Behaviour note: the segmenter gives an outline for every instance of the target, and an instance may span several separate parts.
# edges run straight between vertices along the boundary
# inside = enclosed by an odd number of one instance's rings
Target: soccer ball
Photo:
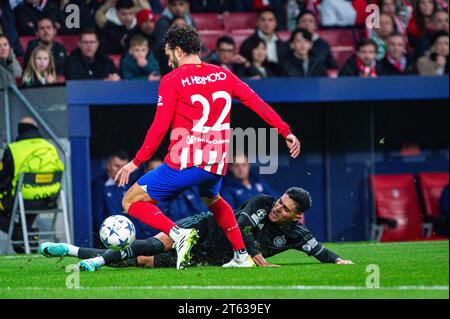
[[[120,215],[113,215],[104,220],[100,228],[100,236],[101,240],[105,247],[109,249],[118,250],[122,250],[127,248],[134,242],[136,234],[135,226],[127,217]]]

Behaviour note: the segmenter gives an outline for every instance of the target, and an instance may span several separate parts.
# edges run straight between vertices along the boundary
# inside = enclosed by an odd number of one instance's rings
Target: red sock
[[[217,223],[225,233],[226,236],[235,251],[240,250],[245,248],[240,229],[235,218],[235,216],[231,207],[222,197],[218,201],[208,208],[213,212],[215,219]]]
[[[151,203],[145,202],[135,202],[130,206],[129,210],[129,214],[134,217],[138,219],[147,225],[155,229],[163,232],[168,235],[173,226],[175,226],[175,223],[165,216],[157,206]]]

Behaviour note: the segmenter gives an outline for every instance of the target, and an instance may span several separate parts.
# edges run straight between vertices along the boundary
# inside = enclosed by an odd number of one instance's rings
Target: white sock
[[[234,252],[234,259],[239,262],[245,262],[249,256],[247,251],[245,250],[247,249],[243,249]]]
[[[101,256],[100,256],[90,259],[101,266],[105,265],[105,261],[103,257]]]
[[[79,247],[69,244],[67,244],[68,250],[69,250],[68,255],[74,257],[78,257]]]
[[[173,226],[175,227],[172,227],[169,233],[170,238],[176,243],[178,242],[181,236],[180,228],[177,226]]]

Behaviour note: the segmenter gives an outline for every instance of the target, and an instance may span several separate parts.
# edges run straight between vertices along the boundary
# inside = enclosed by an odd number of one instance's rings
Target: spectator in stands
[[[255,44],[255,40],[262,39],[265,43],[266,48],[267,52],[267,59],[269,62],[276,63],[280,62],[288,52],[288,48],[286,44],[280,39],[276,33],[277,25],[277,21],[275,13],[271,10],[266,9],[260,12],[258,19],[256,32],[242,43],[240,51],[241,55],[245,57],[245,53],[250,51],[249,47],[253,46]]]
[[[403,35],[399,32],[394,32],[388,37],[387,42],[387,49],[386,56],[379,63],[379,75],[407,75],[416,73],[414,66],[407,52],[406,41]]]
[[[134,35],[130,42],[130,49],[124,56],[121,62],[121,68],[123,79],[146,79],[150,81],[155,81],[160,79],[160,72],[158,62],[150,50],[147,38],[140,35]]]
[[[313,42],[313,46],[311,52],[313,56],[322,61],[321,63],[325,65],[327,69],[338,69],[337,63],[334,57],[330,46],[328,42],[321,38],[317,32],[318,28],[318,22],[315,14],[311,11],[304,11],[297,17],[297,28],[301,29],[305,29],[309,31],[312,35]]]
[[[377,45],[377,53],[376,57],[377,61],[381,60],[385,57],[387,48],[387,41],[389,37],[395,30],[393,18],[388,15],[382,13],[379,18],[380,24],[380,28],[367,29],[368,34],[368,38],[371,38]]]
[[[117,13],[115,7],[118,1],[119,0],[99,0],[104,2],[99,8],[95,10],[95,20],[97,25],[100,29],[104,28],[107,22],[108,22],[108,18],[113,18],[113,21]],[[132,0],[134,7],[135,12],[144,9],[151,9],[149,1],[143,0]]]
[[[190,0],[191,13],[221,13],[234,11],[239,12],[245,11],[244,9],[243,0]]]
[[[22,74],[22,69],[14,54],[14,53],[10,46],[8,38],[4,35],[0,34],[0,84],[14,83],[16,78],[20,78]]]
[[[26,172],[45,173],[59,172],[64,170],[64,166],[60,159],[55,146],[41,136],[37,123],[33,118],[26,117],[21,119],[18,125],[18,136],[15,142],[9,144],[3,155],[3,159],[0,163],[0,230],[7,233],[12,211],[14,198],[18,181],[21,174]],[[60,189],[59,183],[49,185],[45,187],[37,187],[29,185],[23,191],[23,197],[28,207],[32,204],[34,209],[44,209],[54,204],[54,197]],[[22,235],[21,227],[16,223],[13,232],[12,239],[15,240],[21,239]],[[27,228],[30,229],[37,215],[31,215],[27,216]],[[14,245],[15,252],[24,252],[24,246]]]
[[[99,50],[99,43],[98,38],[94,30],[87,28],[81,32],[78,48],[74,50],[66,60],[64,71],[66,80],[98,79],[102,79],[115,81],[120,80],[120,77],[113,61],[106,55]]]
[[[65,60],[67,55],[65,47],[60,43],[55,40],[57,32],[54,22],[47,17],[41,17],[36,23],[37,28],[36,35],[37,38],[29,42],[27,48],[24,59],[24,65],[28,64],[31,54],[37,46],[44,46],[48,48],[52,53],[55,63],[56,71],[58,75],[62,75],[64,71],[63,69]]]
[[[109,155],[107,159],[105,172],[100,176],[93,180],[92,185],[93,230],[94,233],[98,233],[98,230],[104,219],[112,215],[122,214],[123,210],[122,205],[122,200],[127,190],[126,188],[116,186],[114,178],[120,168],[129,162],[129,157],[126,152],[119,150]]]
[[[30,58],[28,63],[24,71],[22,79],[22,85],[25,87],[30,87],[43,86],[55,83],[57,80],[57,76],[55,66],[55,64],[52,53],[47,47],[39,46],[33,50]]]
[[[218,39],[216,47],[216,51],[212,52],[209,56],[205,58],[205,62],[213,64],[218,65],[236,74],[238,73],[240,69],[244,66],[247,61],[245,58],[236,52],[236,46],[235,41],[230,36],[224,36]]]
[[[180,18],[184,18],[185,22],[189,25],[195,26],[192,16],[190,12],[190,4],[188,0],[168,0],[168,6],[163,12],[161,16],[158,20],[156,24],[156,39],[159,47],[161,47],[164,37],[169,28],[172,24],[173,19],[177,17]]]
[[[407,29],[410,44],[414,47],[416,47],[418,39],[431,29],[431,18],[438,9],[437,2],[436,0],[418,0],[413,16],[410,20]]]
[[[299,16],[307,12],[313,15],[314,19],[314,23],[320,19],[320,11],[319,13],[320,0],[288,0],[286,4],[287,28],[290,31],[294,31],[298,28],[302,28],[308,29],[312,33],[314,33],[305,26],[299,27],[298,22]]]
[[[355,55],[350,58],[341,70],[339,74],[340,77],[346,76],[369,77],[377,77],[378,71],[378,67],[376,59],[377,44],[373,40],[369,39],[363,39],[357,43],[357,51]]]
[[[238,72],[237,76],[253,79],[258,79],[276,77],[281,77],[286,76],[284,69],[277,63],[272,62],[268,60],[268,55],[266,42],[262,39],[258,37],[254,37],[249,40],[246,47],[246,51],[243,52],[243,55],[246,59],[248,61],[242,69]]]
[[[346,0],[322,0],[320,5],[321,11],[321,25],[328,27],[341,27],[352,26],[356,25],[357,13],[355,9],[352,4],[352,1]]]
[[[14,52],[16,56],[23,56],[24,52],[21,44],[19,38],[15,25],[15,18],[9,2],[9,0],[0,0],[0,34],[5,34],[9,41]]]
[[[130,32],[135,32],[137,21],[135,15],[135,3],[131,0],[118,0],[113,9],[106,12],[106,21],[105,25],[100,32],[100,41],[102,49],[106,54],[123,54],[126,47],[126,40]]]
[[[137,28],[130,32],[127,38],[127,48],[129,48],[129,42],[134,35],[140,35],[146,38],[148,42],[149,47],[156,58],[158,59],[161,53],[156,39],[155,27],[156,23],[156,15],[152,10],[148,9],[143,9],[138,12],[136,16],[137,22]]]
[[[277,198],[279,194],[275,191],[265,182],[262,179],[257,173],[251,171],[251,165],[249,164],[247,156],[238,154],[235,157],[229,167],[229,174],[226,175],[223,181],[221,192],[222,197],[228,202],[233,209],[236,209],[255,195],[264,194],[273,196]]]
[[[431,29],[418,40],[417,46],[415,51],[415,55],[416,59],[417,59],[425,55],[428,50],[430,49],[433,36],[436,32],[442,31],[449,32],[449,16],[448,12],[444,11],[436,11],[433,15],[431,21]]]
[[[417,62],[417,68],[420,75],[427,76],[437,76],[447,74],[449,74],[449,35],[446,31],[442,31],[435,33],[434,38],[432,42],[432,46],[429,52],[424,56],[420,58]]]
[[[49,17],[53,22],[59,22],[59,7],[57,3],[53,1],[43,0],[25,0],[17,6],[14,10],[16,25],[19,35],[24,36],[34,36],[36,32],[37,22],[40,17],[44,16]]]
[[[378,5],[381,9],[381,13],[389,16],[393,19],[396,31],[401,33],[406,39],[407,37],[406,26],[403,19],[400,16],[400,7],[397,2],[399,2],[395,0],[378,0]]]
[[[313,45],[312,34],[305,29],[298,29],[292,33],[290,41],[291,52],[284,58],[281,64],[289,77],[327,77],[327,71],[325,65],[318,59],[311,54],[311,50]]]

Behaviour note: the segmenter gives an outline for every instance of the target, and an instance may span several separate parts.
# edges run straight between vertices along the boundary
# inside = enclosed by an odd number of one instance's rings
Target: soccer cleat
[[[189,265],[191,257],[190,252],[193,246],[198,242],[199,236],[197,230],[193,229],[180,229],[180,239],[175,243],[174,247],[177,252],[177,270],[185,269]]]
[[[82,261],[78,263],[77,267],[80,271],[93,272],[94,272],[100,269],[101,267],[101,265],[97,263],[94,259],[85,259],[87,260],[82,260]]]
[[[66,256],[69,252],[69,250],[66,244],[62,243],[55,243],[48,242],[41,244],[39,250],[41,254],[47,257],[62,257]]]
[[[249,255],[244,261],[239,261],[234,258],[228,263],[223,265],[223,267],[228,268],[247,268],[256,267],[256,265],[253,260]]]

